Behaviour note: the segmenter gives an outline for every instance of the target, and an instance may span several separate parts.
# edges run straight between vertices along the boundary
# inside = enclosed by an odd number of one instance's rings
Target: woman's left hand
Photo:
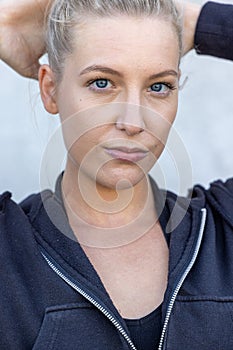
[[[195,31],[199,15],[200,15],[201,7],[200,5],[192,3],[179,1],[175,1],[177,7],[183,18],[184,33],[183,34],[183,55],[184,55],[194,48],[194,43]]]

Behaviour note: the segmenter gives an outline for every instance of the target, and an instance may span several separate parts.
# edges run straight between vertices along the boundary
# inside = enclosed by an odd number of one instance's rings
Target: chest
[[[162,303],[167,284],[168,258],[168,248],[162,232],[160,228],[155,228],[143,237],[132,244],[125,246],[112,249],[102,249],[85,248],[85,252],[99,275],[106,289],[119,312],[125,318],[140,318],[148,314],[156,308]]]

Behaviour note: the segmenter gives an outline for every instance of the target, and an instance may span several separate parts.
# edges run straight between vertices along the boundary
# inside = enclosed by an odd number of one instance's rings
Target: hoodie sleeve
[[[201,54],[210,55],[231,60],[233,60],[233,5],[229,4],[223,4],[212,2],[207,2],[202,8],[197,24],[196,29],[194,41],[196,53]]]

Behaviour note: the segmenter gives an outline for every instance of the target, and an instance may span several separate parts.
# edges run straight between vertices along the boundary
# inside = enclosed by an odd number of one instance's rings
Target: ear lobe
[[[42,65],[40,68],[38,77],[39,79],[40,92],[43,103],[46,110],[48,112],[51,114],[55,114],[59,113],[56,101],[56,93],[55,95],[56,89],[56,83],[54,74],[49,65]]]

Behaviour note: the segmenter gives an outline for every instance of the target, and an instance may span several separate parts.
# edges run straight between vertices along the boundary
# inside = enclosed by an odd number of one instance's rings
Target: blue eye
[[[167,91],[170,88],[164,84],[160,83],[156,83],[150,86],[151,90],[151,91],[159,93],[163,93]]]
[[[109,81],[106,79],[99,79],[93,82],[94,87],[96,87],[98,89],[106,89],[108,87]]]
[[[111,93],[115,86],[114,85],[109,79],[100,78],[96,78],[92,80],[88,82],[87,82],[86,86],[92,91],[98,93]]]

